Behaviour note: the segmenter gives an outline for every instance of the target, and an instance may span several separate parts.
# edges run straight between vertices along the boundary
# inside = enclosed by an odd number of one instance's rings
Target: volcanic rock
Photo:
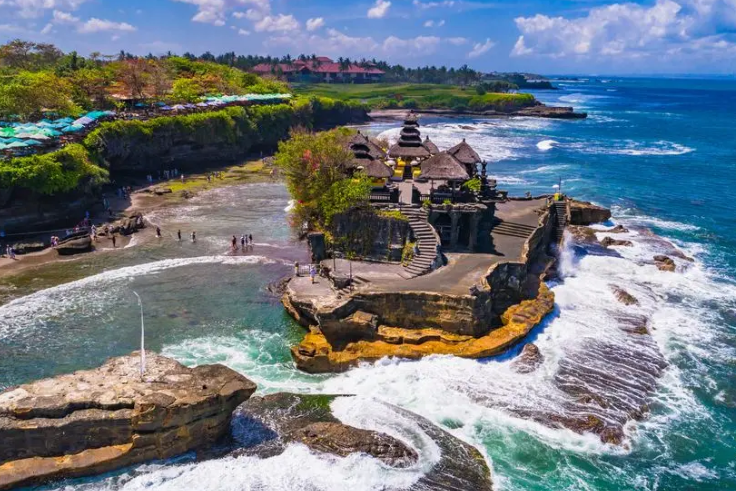
[[[622,225],[619,224],[611,228],[606,230],[602,230],[601,232],[606,233],[629,233],[629,230]]]
[[[223,365],[206,365],[188,368],[170,359],[148,351],[145,377],[141,381],[139,352],[111,359],[98,368],[42,380],[0,392],[0,490],[52,480],[96,474],[153,459],[165,459],[214,442],[228,432],[233,410],[256,390],[256,384]]]
[[[673,272],[676,270],[676,266],[674,260],[669,257],[665,255],[655,255],[654,260],[655,264],[660,271]]]
[[[339,421],[332,413],[331,404],[339,397],[353,397],[347,396],[278,393],[260,397],[253,397],[237,409],[233,416],[233,437],[241,446],[233,455],[253,455],[268,457],[281,454],[289,443],[299,441],[316,450],[342,456],[358,452],[367,453],[394,467],[402,467],[416,463],[419,456],[414,448],[398,439],[379,432],[354,428]],[[492,483],[490,471],[484,458],[474,447],[456,438],[422,417],[387,403],[374,401],[382,407],[377,419],[384,415],[389,416],[392,423],[398,418],[409,420],[439,447],[439,461],[415,483],[409,487],[409,491],[432,491],[465,490],[492,491]],[[408,441],[415,441],[419,439],[418,435]]]
[[[415,450],[407,446],[403,442],[383,433],[360,429],[339,423],[329,422],[316,422],[294,431],[284,436],[286,440],[297,441],[306,445],[313,450],[345,457],[353,453],[364,453],[372,456],[394,467],[407,467],[416,463],[418,456]]]
[[[159,196],[164,194],[168,194],[172,193],[172,189],[167,187],[155,187],[152,192],[157,195]]]
[[[32,242],[28,243],[19,243],[12,245],[13,249],[16,254],[21,255],[40,251],[46,248],[46,245],[42,242]]]
[[[611,211],[607,209],[588,202],[584,202],[573,200],[569,200],[570,210],[570,225],[581,225],[585,226],[606,221],[611,218]]]
[[[59,255],[72,255],[80,253],[89,252],[92,248],[92,238],[88,235],[69,239],[60,242],[56,249]]]
[[[512,368],[519,373],[529,373],[534,371],[542,364],[544,360],[543,356],[536,345],[532,343],[528,343],[523,348],[520,355],[512,364]]]
[[[600,242],[602,246],[606,247],[617,246],[622,246],[629,247],[633,246],[633,242],[626,240],[620,240],[614,239],[610,237],[606,237]]]
[[[634,305],[638,305],[640,301],[623,289],[615,285],[611,285],[611,288],[618,301],[628,306]]]

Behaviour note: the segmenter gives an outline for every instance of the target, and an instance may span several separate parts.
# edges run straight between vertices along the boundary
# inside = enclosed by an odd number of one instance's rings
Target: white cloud
[[[129,32],[136,31],[135,27],[127,23],[121,22],[115,22],[96,18],[92,18],[79,26],[77,30],[81,33],[93,33],[107,31]]]
[[[480,56],[484,54],[494,47],[495,43],[488,37],[484,43],[476,43],[468,54],[467,56],[470,58],[475,58]]]
[[[435,52],[441,41],[441,38],[434,36],[418,36],[414,38],[403,39],[394,36],[390,36],[384,40],[382,47],[383,51],[388,54],[395,53],[401,53],[405,55],[427,55]]]
[[[445,23],[444,19],[436,22],[433,20],[428,20],[424,23],[424,27],[429,27],[427,28],[436,27],[442,27]]]
[[[80,18],[76,17],[69,13],[56,10],[53,10],[52,22],[58,24],[76,24],[80,22]]]
[[[244,15],[251,20],[260,20],[271,12],[270,0],[172,0],[179,2],[186,3],[197,7],[197,13],[192,17],[192,21],[211,24],[219,26],[223,25],[229,12],[244,5],[250,6]]]
[[[324,19],[321,17],[317,17],[319,18],[312,18],[308,19],[306,23],[306,27],[308,31],[313,31],[317,30],[325,25]]]
[[[247,36],[251,34],[250,31],[243,29],[242,28],[238,30],[238,34],[243,36]]]
[[[113,42],[118,40],[122,37],[119,35],[114,35],[111,37],[111,41],[113,41]]]
[[[424,10],[433,8],[446,7],[453,7],[456,2],[452,0],[422,2],[419,0],[413,0],[413,5],[419,8]]]
[[[391,2],[386,0],[376,0],[374,6],[368,10],[367,14],[368,18],[383,18],[387,13],[391,5]]]
[[[291,15],[280,14],[276,16],[267,16],[255,23],[254,27],[257,32],[269,32],[299,30],[299,22]]]
[[[232,13],[232,16],[238,19],[240,19],[245,18],[247,14],[244,12],[236,11]]]
[[[695,54],[695,46],[704,54],[723,53],[725,49],[736,46],[733,40],[733,33],[736,28],[736,0],[658,0],[649,6],[630,3],[618,3],[590,9],[585,16],[574,18],[554,17],[538,14],[532,17],[520,17],[514,20],[520,32],[511,54],[515,56],[540,55],[554,58],[567,57],[583,58],[604,57],[614,57],[618,59],[633,59],[674,57],[686,53]]]
[[[70,10],[75,10],[88,0],[0,0],[0,6],[8,6],[12,11],[17,12],[20,17],[28,18],[41,17],[46,11],[55,9]]]
[[[40,32],[40,34],[45,35],[46,35],[52,32],[54,25],[51,23],[49,23],[45,25],[45,26]]]
[[[468,39],[463,37],[453,37],[451,38],[447,38],[446,41],[451,44],[455,46],[460,46],[468,43]]]

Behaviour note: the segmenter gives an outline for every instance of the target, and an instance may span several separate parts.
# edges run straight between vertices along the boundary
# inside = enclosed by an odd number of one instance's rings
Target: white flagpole
[[[140,308],[141,318],[141,338],[140,361],[141,359],[140,366],[140,372],[141,378],[142,380],[144,375],[145,369],[145,355],[144,344],[145,336],[143,315],[143,311],[142,302],[140,297],[137,292],[133,291],[138,300]]]

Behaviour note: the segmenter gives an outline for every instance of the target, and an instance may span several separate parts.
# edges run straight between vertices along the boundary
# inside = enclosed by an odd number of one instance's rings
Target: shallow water
[[[130,352],[138,344],[139,314],[133,289],[144,298],[148,346],[191,365],[221,361],[255,379],[261,392],[292,391],[360,394],[365,402],[357,409],[337,411],[347,421],[378,429],[387,424],[369,402],[373,398],[391,402],[423,415],[477,447],[490,459],[497,488],[507,490],[736,489],[736,377],[736,283],[736,222],[729,206],[736,197],[736,150],[730,122],[736,106],[736,84],[684,81],[625,80],[606,84],[567,84],[561,91],[537,93],[546,103],[572,104],[591,113],[585,121],[558,121],[527,118],[490,120],[422,118],[422,131],[444,149],[464,137],[490,163],[488,172],[513,193],[550,193],[561,178],[564,192],[614,208],[614,222],[631,227],[632,248],[618,248],[619,257],[595,255],[579,248],[566,250],[561,261],[564,281],[553,285],[558,309],[530,336],[545,358],[538,371],[524,375],[512,371],[513,354],[484,362],[437,356],[414,362],[387,360],[337,375],[313,376],[294,371],[288,349],[303,334],[265,287],[290,271],[290,262],[304,253],[290,242],[285,220],[288,197],[282,186],[272,184],[236,187],[206,193],[183,206],[147,217],[165,230],[163,240],[143,236],[139,244],[112,255],[101,254],[51,266],[37,277],[27,274],[16,280],[16,295],[37,291],[0,307],[0,387],[101,363],[108,356]],[[146,465],[107,476],[71,483],[71,489],[341,489],[361,483],[359,489],[399,488],[413,477],[387,469],[364,457],[327,458],[294,444],[285,454],[271,459],[233,458],[200,463],[181,461]],[[537,422],[551,416],[593,413],[612,425],[626,422],[623,446],[604,445],[596,435],[583,435]],[[635,227],[648,227],[677,244],[695,263],[678,260],[679,274],[661,272],[649,263],[654,254],[668,251],[669,245]],[[252,232],[257,246],[249,255],[227,255],[229,236]],[[636,336],[622,330],[622,317],[646,317],[651,336]],[[611,284],[625,289],[641,302],[628,308],[614,300]],[[184,234],[196,227],[199,242],[176,243],[171,237],[180,226]],[[631,420],[629,410],[644,399],[651,411],[642,421]],[[395,124],[375,123],[368,130],[390,137],[399,135]],[[591,406],[576,395],[583,389],[603,401],[603,406]],[[658,379],[646,368],[660,360],[668,364]],[[431,443],[426,443],[419,453],[431,462]]]

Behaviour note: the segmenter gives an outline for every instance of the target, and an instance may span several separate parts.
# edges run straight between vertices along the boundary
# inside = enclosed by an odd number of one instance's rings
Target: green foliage
[[[473,90],[451,85],[429,84],[406,84],[388,83],[366,84],[316,84],[295,86],[295,92],[307,95],[314,95],[349,101],[359,101],[374,109],[391,109],[395,108],[420,109],[451,109],[461,111],[470,109],[476,111],[494,110],[504,112],[533,105],[536,101],[531,94],[505,93],[495,93],[505,84],[493,82],[482,86],[482,95]]]
[[[402,252],[401,262],[403,266],[408,266],[412,261],[414,257],[414,247],[416,244],[416,242],[411,242],[407,241],[404,245]]]
[[[478,193],[481,189],[481,183],[480,178],[476,177],[473,178],[463,183],[462,187],[472,192]]]
[[[402,213],[398,210],[379,210],[377,213],[378,216],[385,218],[408,222],[408,217]]]
[[[444,199],[442,203],[443,205],[448,206],[452,205],[452,201],[449,199]]]
[[[324,195],[321,196],[318,203],[318,209],[320,213],[319,219],[322,224],[329,226],[334,216],[361,205],[367,204],[369,199],[372,183],[366,176],[362,175],[354,178],[346,178],[333,183]]]
[[[424,199],[422,202],[422,208],[427,209],[431,208],[431,200],[429,199]]]
[[[60,150],[48,154],[17,158],[6,161],[0,161],[0,187],[5,188],[19,187],[29,189],[42,194],[50,195],[68,192],[74,190],[90,190],[106,182],[108,177],[108,171],[94,164],[85,148],[77,143],[67,146]]]
[[[204,93],[203,89],[197,80],[182,78],[183,79],[178,79],[173,82],[171,97],[172,102],[181,103],[190,103],[198,101]]]
[[[60,78],[50,72],[32,72],[22,71],[5,83],[0,83],[0,117],[18,116],[24,120],[40,116],[42,110],[49,110],[64,115],[75,115],[81,113],[81,108],[72,102],[72,88],[68,81]]]
[[[343,131],[333,130],[319,133],[308,133],[304,131],[293,131],[290,139],[279,143],[274,162],[286,179],[287,187],[292,197],[296,202],[294,213],[294,226],[299,227],[303,223],[326,223],[326,215],[332,216],[340,206],[341,193],[350,191],[340,188],[331,189],[332,185],[346,177],[346,167],[353,157],[352,153],[346,148],[347,136]],[[328,192],[332,193],[326,206],[321,208],[320,203]]]

